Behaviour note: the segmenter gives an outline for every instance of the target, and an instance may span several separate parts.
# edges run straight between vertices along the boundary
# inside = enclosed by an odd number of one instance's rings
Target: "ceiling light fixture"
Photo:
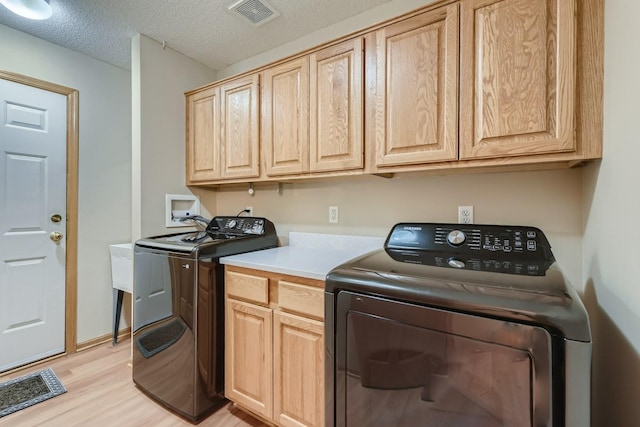
[[[52,9],[50,5],[50,0],[0,0],[0,3],[12,12],[28,19],[41,20],[48,19],[52,14]]]

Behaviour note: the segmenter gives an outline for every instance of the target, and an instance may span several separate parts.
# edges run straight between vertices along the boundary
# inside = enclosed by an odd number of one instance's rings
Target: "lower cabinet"
[[[254,413],[268,419],[272,418],[273,411],[272,372],[272,310],[255,305],[233,300],[227,299],[226,306],[227,320],[225,336],[226,355],[225,360],[225,394],[227,398],[244,407]]]
[[[278,426],[324,426],[324,282],[315,280],[249,269],[226,266],[226,272],[225,385],[225,396],[240,407]]]
[[[324,366],[323,331],[324,327],[322,322],[282,312],[274,312],[274,331],[273,335],[274,343],[273,371],[274,377],[274,421],[281,426],[324,426],[324,405],[320,405],[324,400]]]

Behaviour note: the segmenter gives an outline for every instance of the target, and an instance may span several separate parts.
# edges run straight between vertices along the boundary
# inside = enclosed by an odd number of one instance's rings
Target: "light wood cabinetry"
[[[230,299],[226,300],[226,310],[225,347],[226,351],[225,362],[225,397],[239,404],[252,412],[268,419],[272,417],[273,410],[272,371],[272,330],[272,310],[256,305]]]
[[[389,176],[396,172],[501,171],[572,167],[602,156],[603,90],[603,3],[597,0],[440,0],[418,10],[247,73],[238,79],[262,77],[259,136],[255,137],[255,127],[240,126],[256,116],[254,105],[244,104],[231,119],[224,112],[229,103],[221,85],[233,84],[233,79],[188,93],[187,171],[189,184],[210,185],[239,182],[283,181],[316,177],[370,174]],[[232,121],[237,125],[220,133],[216,130]],[[242,95],[235,96],[235,101],[247,99]],[[240,141],[229,147],[229,140]]]
[[[282,312],[274,312],[274,364],[273,368],[274,380],[274,421],[281,426],[324,426],[323,406],[324,398],[324,350],[323,346],[324,326],[322,322]]]
[[[461,138],[460,159],[488,158],[574,151],[576,147],[575,135],[576,29],[576,0],[469,0],[462,2],[461,21],[462,34],[461,61]]]
[[[265,170],[266,176],[293,175],[308,171],[309,156],[309,58],[305,56],[265,70],[263,74],[262,113],[262,135],[261,139],[266,166]]]
[[[299,175],[314,172],[336,172],[363,168],[363,39],[358,37],[268,69],[263,72],[262,133],[261,138],[265,162],[265,173],[267,177]]]
[[[310,172],[337,171],[363,168],[363,114],[363,37],[358,37],[310,54]]]
[[[219,87],[212,87],[187,97],[187,137],[186,156],[187,162],[186,167],[188,183],[213,180],[220,177],[219,155],[220,139],[219,129],[220,107]]]
[[[278,426],[324,426],[324,282],[316,280],[229,266],[225,266],[227,323],[225,330],[225,395],[239,406]]]
[[[258,177],[260,153],[259,142],[259,74],[254,74],[223,84],[220,88],[221,110],[220,126],[221,130],[221,140],[220,145],[222,178],[237,178]]]
[[[191,184],[203,181],[259,177],[259,74],[254,74],[227,82],[187,96],[187,149],[186,153],[187,163],[187,182]]]
[[[187,141],[188,183],[195,184],[205,181],[209,183],[265,180],[303,176],[311,173],[336,175],[346,171],[363,170],[363,37],[356,37],[290,61],[267,68],[260,73],[255,73],[188,95],[188,136]],[[262,78],[261,98],[258,97],[259,74]],[[260,154],[263,160],[263,171],[260,170]]]
[[[382,28],[367,36],[367,80],[374,89],[368,98],[369,112],[367,116],[371,123],[368,136],[370,142],[372,171],[380,171],[380,167],[410,164],[416,164],[457,159],[458,151],[458,4],[452,4]]]

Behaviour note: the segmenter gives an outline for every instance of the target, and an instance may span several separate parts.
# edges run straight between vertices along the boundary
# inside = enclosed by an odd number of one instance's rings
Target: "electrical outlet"
[[[248,216],[252,217],[253,215],[253,207],[251,206],[247,206],[245,209],[245,211],[249,211],[247,213]]]
[[[473,206],[458,206],[458,223],[463,224],[471,224],[474,222],[473,215]]]
[[[338,206],[329,206],[329,223],[336,224],[339,222]]]

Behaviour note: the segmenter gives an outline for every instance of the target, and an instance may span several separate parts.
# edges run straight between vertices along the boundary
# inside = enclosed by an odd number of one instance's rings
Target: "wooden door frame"
[[[66,245],[65,268],[65,353],[75,353],[77,349],[77,257],[78,235],[77,231],[78,221],[77,217],[78,209],[78,144],[79,140],[78,125],[79,94],[78,90],[14,73],[0,70],[0,79],[6,80],[63,95],[67,98],[66,150]]]

